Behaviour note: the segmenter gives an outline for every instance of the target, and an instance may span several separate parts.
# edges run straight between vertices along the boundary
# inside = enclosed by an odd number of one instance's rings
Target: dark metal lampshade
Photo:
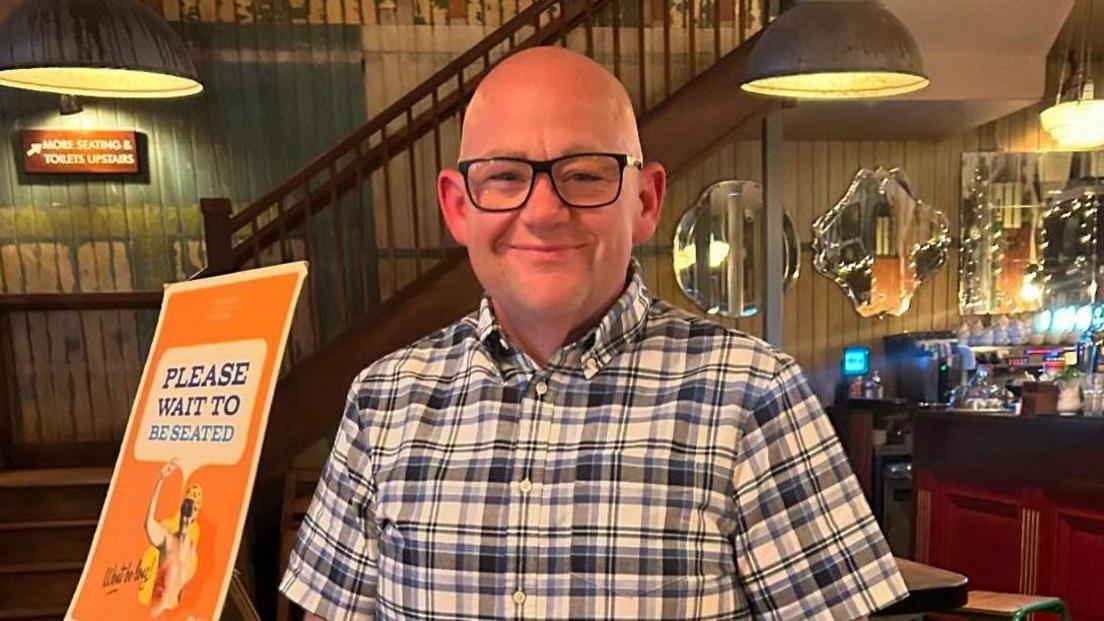
[[[170,27],[157,13],[137,0],[24,0],[0,26],[0,85],[32,90],[99,97],[164,98],[186,96],[203,90],[186,46]]]
[[[901,22],[876,0],[805,0],[784,12],[766,28],[749,58],[748,80],[740,86],[746,91],[771,96],[805,99],[845,99],[883,97],[915,91],[926,86],[929,82],[923,71],[923,62],[916,42]]]

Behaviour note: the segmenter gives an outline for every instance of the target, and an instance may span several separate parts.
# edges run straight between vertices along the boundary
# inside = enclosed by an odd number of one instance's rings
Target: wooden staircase
[[[76,586],[94,534],[111,475],[111,469],[86,468],[80,469],[34,470],[0,472],[0,621],[58,619],[64,615]]]

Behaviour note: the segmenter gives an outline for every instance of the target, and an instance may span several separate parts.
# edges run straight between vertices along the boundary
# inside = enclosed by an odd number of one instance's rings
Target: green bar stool
[[[1028,614],[1042,612],[1060,614],[1063,621],[1070,621],[1070,616],[1065,602],[1061,598],[1033,595],[1000,593],[984,591],[969,591],[967,605],[956,610],[954,614],[963,614],[972,619],[976,618],[989,619],[996,618],[1022,621]]]

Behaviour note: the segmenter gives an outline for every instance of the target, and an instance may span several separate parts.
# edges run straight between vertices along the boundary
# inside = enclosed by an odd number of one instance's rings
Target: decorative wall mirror
[[[1097,225],[1104,188],[1104,151],[1092,152],[1002,153],[964,153],[962,161],[962,189],[959,309],[962,314],[1000,314],[1033,311],[1041,308],[1093,302],[1096,286],[1093,276],[1098,260],[1096,254]]]
[[[674,268],[676,279],[684,293],[707,313],[731,317],[749,317],[758,313],[764,271],[761,235],[763,206],[761,187],[753,181],[727,180],[713,184],[704,190],[697,201],[685,212],[677,226],[673,244]],[[784,274],[784,288],[788,288],[798,277],[800,262],[800,245],[792,222],[787,213],[783,218]]]
[[[861,169],[842,198],[828,211],[813,222],[813,264],[817,271],[835,281],[849,297],[859,315],[866,317],[885,315],[899,316],[908,310],[914,292],[926,278],[945,263],[950,242],[947,221],[941,212],[925,204],[913,195],[909,181],[902,169]]]

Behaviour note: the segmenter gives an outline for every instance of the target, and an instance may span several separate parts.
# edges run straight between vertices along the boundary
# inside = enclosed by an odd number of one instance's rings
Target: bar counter
[[[972,589],[1052,595],[1066,599],[1075,619],[1104,619],[1104,419],[1048,416],[1015,416],[919,410],[913,418],[913,458],[916,517],[913,549],[918,561],[967,575]]]

